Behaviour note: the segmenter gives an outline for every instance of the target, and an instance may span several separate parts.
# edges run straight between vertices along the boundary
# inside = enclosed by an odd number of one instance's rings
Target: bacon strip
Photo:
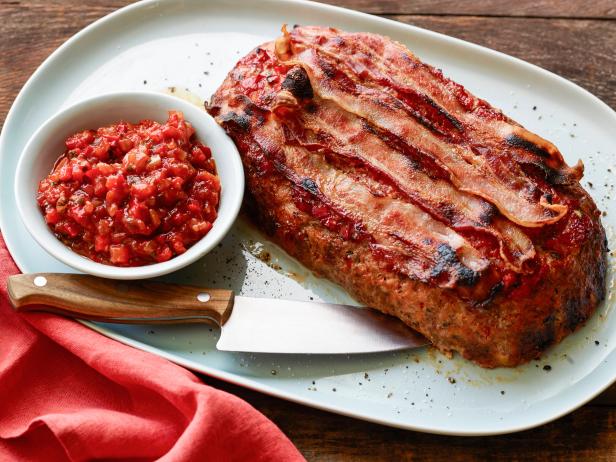
[[[363,33],[347,33],[334,30],[308,26],[294,29],[286,36],[295,43],[315,49],[351,69],[361,80],[364,85],[371,85],[391,90],[402,100],[411,94],[415,105],[425,112],[432,114],[431,120],[436,119],[451,127],[450,135],[456,135],[455,131],[465,132],[465,139],[472,141],[484,141],[488,139],[517,139],[522,142],[510,150],[500,149],[492,153],[498,155],[504,151],[514,157],[518,162],[534,163],[540,160],[556,171],[555,175],[566,177],[568,181],[579,180],[582,170],[580,166],[569,168],[557,148],[550,142],[528,131],[485,102],[467,92],[462,86],[444,77],[442,72],[420,61],[402,45],[377,34]]]
[[[433,178],[426,172],[419,169],[401,153],[390,147],[380,139],[365,125],[364,121],[353,114],[342,110],[330,101],[314,99],[315,111],[309,112],[301,109],[285,115],[278,121],[289,129],[292,139],[287,138],[286,143],[296,142],[312,151],[318,151],[326,155],[340,156],[354,161],[366,167],[377,176],[385,180],[403,194],[409,200],[431,214],[440,221],[459,230],[473,229],[478,232],[489,233],[499,241],[501,256],[516,269],[520,270],[524,262],[534,257],[534,248],[529,238],[519,229],[513,230],[515,225],[505,220],[501,222],[502,232],[496,230],[490,226],[493,213],[490,205],[481,199],[469,194],[457,191],[450,182],[437,178]]]
[[[345,110],[354,113],[409,144],[422,146],[421,152],[431,156],[448,171],[451,180],[458,189],[477,195],[494,204],[506,217],[523,226],[534,227],[556,222],[567,212],[567,206],[560,204],[553,204],[541,197],[536,197],[538,186],[518,166],[498,156],[479,155],[464,144],[452,143],[440,138],[414,118],[410,117],[403,103],[391,95],[376,88],[365,86],[356,75],[348,75],[313,48],[292,43],[290,47],[292,56],[285,64],[302,66],[308,74],[314,91],[323,98],[332,100]]]
[[[355,181],[348,175],[330,166],[319,156],[311,153],[304,148],[285,146],[285,166],[301,178],[310,180],[318,189],[318,193],[326,202],[340,213],[361,223],[363,227],[373,238],[374,244],[389,250],[394,250],[405,257],[404,271],[410,276],[428,283],[438,276],[442,278],[443,272],[449,276],[438,284],[444,287],[454,287],[466,278],[475,278],[470,273],[483,271],[489,263],[455,231],[433,219],[425,212],[412,204],[388,198],[374,197],[367,187]],[[465,268],[454,261],[442,262],[442,253],[445,248],[451,249]],[[290,178],[297,184],[298,180]],[[443,267],[435,272],[439,266]]]

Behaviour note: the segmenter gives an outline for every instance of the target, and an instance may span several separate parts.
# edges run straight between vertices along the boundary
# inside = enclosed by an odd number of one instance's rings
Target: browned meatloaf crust
[[[262,45],[240,60],[210,101],[208,110],[236,142],[244,162],[248,188],[247,202],[256,221],[280,245],[309,268],[343,286],[361,302],[395,316],[426,336],[440,351],[455,352],[485,367],[514,366],[531,360],[583,324],[605,296],[606,241],[596,205],[579,184],[584,166],[569,167],[556,147],[526,129],[416,57],[400,44],[376,34],[348,33],[329,28],[295,26],[276,41]]]

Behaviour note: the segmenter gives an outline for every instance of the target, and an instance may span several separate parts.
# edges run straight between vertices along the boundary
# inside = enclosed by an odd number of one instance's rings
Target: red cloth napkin
[[[6,277],[18,271],[0,236],[0,460],[57,461],[102,459],[106,460],[229,461],[304,461],[303,457],[281,431],[270,421],[247,403],[234,396],[203,384],[190,372],[159,357],[127,346],[107,338],[72,320],[43,313],[19,315],[12,310],[6,294]]]

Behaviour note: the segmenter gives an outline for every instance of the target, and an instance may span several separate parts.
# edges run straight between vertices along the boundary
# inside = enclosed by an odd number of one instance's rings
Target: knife
[[[380,313],[374,309],[335,304],[237,296],[230,290],[202,288],[195,286],[149,281],[121,281],[104,279],[88,275],[41,273],[16,275],[8,277],[8,291],[10,300],[17,311],[44,311],[87,320],[114,323],[148,324],[195,323],[203,322],[220,326],[221,334],[216,346],[218,350],[231,351],[277,353],[351,354],[389,351],[420,347],[429,344],[427,340],[397,319]]]

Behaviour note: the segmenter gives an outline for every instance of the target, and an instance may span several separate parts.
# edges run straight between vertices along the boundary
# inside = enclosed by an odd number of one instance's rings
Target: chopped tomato
[[[66,150],[58,160],[52,172],[39,183],[37,200],[47,223],[59,239],[76,252],[98,262],[120,266],[138,266],[165,261],[184,252],[209,232],[217,215],[220,193],[220,184],[210,149],[194,139],[194,129],[181,112],[170,112],[167,122],[163,124],[148,120],[135,124],[122,122],[95,130],[86,130],[67,137]]]

